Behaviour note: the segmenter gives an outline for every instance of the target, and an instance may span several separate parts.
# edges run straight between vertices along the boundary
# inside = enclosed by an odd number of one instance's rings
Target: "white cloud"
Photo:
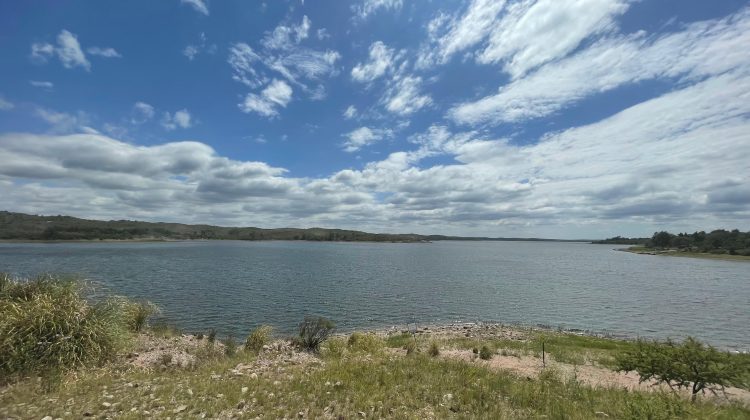
[[[209,15],[209,11],[207,6],[204,0],[181,0],[181,3],[190,5],[195,11],[202,14],[207,16]]]
[[[456,54],[468,50],[478,63],[487,64],[502,63],[505,71],[515,79],[543,64],[565,56],[579,46],[582,41],[593,35],[604,33],[615,27],[614,18],[624,13],[628,8],[629,0],[528,0],[513,2],[490,0],[473,0],[463,14],[451,16],[441,12],[427,26],[429,43],[420,50],[416,63],[418,68],[425,69],[437,64],[445,64]],[[476,51],[470,50],[477,47]]]
[[[68,68],[81,67],[88,71],[91,69],[91,65],[81,47],[76,35],[67,30],[62,30],[57,37],[57,45],[55,46],[49,43],[33,43],[31,46],[31,60],[38,63],[47,63],[51,57],[56,56],[64,67]],[[90,54],[108,58],[118,58],[122,56],[117,51],[112,48],[91,47],[87,49]]]
[[[352,6],[352,9],[356,16],[361,19],[366,19],[370,15],[381,9],[388,10],[400,10],[403,4],[403,0],[363,0],[360,4]]]
[[[370,145],[383,139],[393,137],[393,131],[389,129],[373,129],[363,126],[352,131],[346,134],[347,140],[343,145],[345,151],[350,153],[358,151],[362,148]]]
[[[30,80],[29,82],[31,86],[46,89],[51,89],[55,86],[52,82],[46,81],[42,81]]]
[[[316,35],[318,40],[323,40],[331,37],[326,28],[321,28],[316,31]]]
[[[80,111],[74,114],[57,111],[45,108],[37,107],[34,111],[35,116],[45,121],[50,127],[50,131],[54,133],[61,133],[65,134],[69,133],[92,132],[96,132],[96,130],[90,127],[91,119],[87,113]]]
[[[293,91],[291,87],[282,80],[274,79],[259,95],[252,93],[247,95],[243,103],[239,104],[241,111],[247,113],[255,112],[265,117],[273,117],[278,115],[278,107],[284,108],[291,100]]]
[[[479,63],[504,63],[504,69],[514,78],[518,78],[530,70],[542,64],[566,55],[574,49],[585,39],[593,35],[608,31],[615,26],[614,18],[624,13],[628,8],[628,0],[540,0],[534,3],[519,3],[513,4],[499,22],[493,26],[492,31],[489,35],[488,46],[476,57]]]
[[[77,67],[77,66],[85,68],[87,71],[90,70],[90,63],[86,58],[75,35],[66,30],[62,30],[57,39],[58,43],[58,47],[54,50],[64,67],[69,68]]]
[[[0,95],[0,110],[5,111],[13,109],[15,106],[14,104],[5,99],[4,99],[2,95]]]
[[[347,119],[351,119],[354,118],[357,114],[357,110],[355,106],[351,105],[346,108],[342,115]]]
[[[641,32],[628,36],[608,37],[569,57],[547,65],[528,76],[501,87],[497,93],[474,101],[458,104],[449,111],[449,117],[459,123],[469,124],[513,122],[546,116],[578,102],[592,95],[609,91],[619,86],[657,78],[695,80],[740,68],[750,71],[750,61],[743,52],[743,45],[750,45],[750,8],[724,19],[692,23],[680,32],[670,33],[657,37],[650,37]]]
[[[122,56],[113,48],[109,47],[105,48],[95,47],[90,47],[86,49],[89,54],[100,56],[106,58],[121,58]]]
[[[433,103],[430,95],[422,94],[420,90],[422,82],[421,77],[409,76],[405,76],[396,79],[388,89],[384,98],[386,109],[391,112],[402,115],[409,115]]]
[[[138,101],[133,106],[133,116],[131,120],[132,124],[141,124],[146,122],[152,119],[155,115],[155,108],[151,105],[147,103]]]
[[[394,64],[394,50],[387,47],[382,41],[376,41],[370,46],[369,53],[369,60],[364,63],[359,63],[351,70],[351,75],[354,80],[360,82],[371,82],[384,75],[389,68]]]
[[[187,45],[183,50],[183,55],[185,55],[191,61],[198,55],[199,51],[198,47],[193,45]]]
[[[192,127],[191,115],[187,109],[177,110],[174,114],[170,114],[169,112],[165,112],[162,118],[161,124],[165,129],[169,130],[173,130],[179,128],[185,129]]]
[[[336,64],[341,58],[340,52],[332,50],[316,50],[299,46],[301,42],[308,37],[312,24],[307,16],[303,16],[302,21],[297,25],[279,25],[272,31],[267,33],[261,41],[261,47],[258,52],[246,43],[236,43],[230,48],[229,63],[233,71],[233,79],[255,90],[268,83],[272,79],[276,80],[279,75],[285,79],[284,86],[288,87],[291,99],[291,85],[296,86],[312,100],[322,100],[327,96],[322,80],[327,77],[332,77],[338,74]],[[261,92],[250,92],[240,106],[243,112],[257,112],[265,116],[278,116],[279,103],[270,100]]]

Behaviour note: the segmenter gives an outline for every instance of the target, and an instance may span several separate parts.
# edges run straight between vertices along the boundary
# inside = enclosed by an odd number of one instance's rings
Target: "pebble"
[[[50,416],[46,416],[41,419],[43,420],[52,420],[54,419]]]
[[[242,387],[241,389],[241,393],[244,394],[248,391],[249,388],[247,387]]]
[[[112,404],[108,402],[104,402],[100,405],[103,405],[101,406],[105,408],[109,408],[113,405]]]
[[[172,413],[176,414],[180,413],[186,410],[187,409],[187,405],[181,405],[172,411],[174,412]]]

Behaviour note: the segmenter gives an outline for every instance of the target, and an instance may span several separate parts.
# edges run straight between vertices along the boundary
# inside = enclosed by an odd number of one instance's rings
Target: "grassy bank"
[[[708,396],[691,403],[688,395],[638,381],[637,376],[612,371],[617,355],[636,347],[634,342],[496,325],[462,325],[422,328],[416,333],[395,331],[327,336],[330,323],[313,318],[306,322],[305,336],[292,341],[272,336],[269,328],[257,328],[246,340],[217,337],[213,331],[189,336],[165,325],[144,326],[150,306],[117,304],[114,308],[126,308],[106,318],[121,340],[107,348],[106,357],[83,357],[79,363],[58,365],[68,354],[43,362],[59,369],[39,369],[40,364],[15,365],[13,377],[0,387],[0,418],[162,418],[509,418],[697,418],[731,419],[750,418],[750,391],[729,388],[729,398]],[[33,283],[0,288],[0,312],[9,310],[8,302],[27,302],[47,296],[58,287],[53,283],[38,287]],[[81,325],[55,322],[50,325],[68,325],[66,332],[55,326],[44,350],[82,332]],[[93,314],[99,302],[84,300],[76,313]],[[87,341],[79,343],[75,354],[88,354],[99,347]],[[12,357],[3,351],[2,362],[30,359],[19,353]],[[56,294],[58,298],[72,299],[78,295]]]
[[[716,254],[700,252],[692,252],[673,250],[657,250],[657,249],[640,246],[636,246],[622,249],[622,251],[646,255],[666,256],[677,257],[696,258],[731,261],[741,261],[750,262],[750,256],[725,254]]]

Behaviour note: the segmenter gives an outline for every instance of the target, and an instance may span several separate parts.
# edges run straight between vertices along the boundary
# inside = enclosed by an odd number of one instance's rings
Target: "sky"
[[[379,232],[518,237],[587,238],[649,236],[657,230],[689,231],[723,228],[750,230],[750,2],[731,0],[539,0],[407,1],[403,0],[297,1],[166,0],[162,1],[0,1],[0,209],[34,214],[265,227],[329,227]]]

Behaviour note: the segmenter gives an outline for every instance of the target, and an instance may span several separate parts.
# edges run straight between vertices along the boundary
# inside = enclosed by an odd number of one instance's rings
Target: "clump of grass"
[[[125,301],[123,308],[127,324],[129,330],[135,332],[141,332],[148,324],[148,319],[159,312],[158,307],[152,303],[147,301],[139,302],[133,302]]]
[[[204,336],[203,332],[200,332],[196,334],[196,338],[197,340],[201,340],[205,337]]]
[[[171,365],[173,358],[172,354],[170,353],[162,353],[159,359],[161,365],[163,366],[167,366]]]
[[[439,356],[440,352],[437,342],[433,342],[435,341],[431,342],[428,352],[429,355],[433,357]]]
[[[150,331],[155,335],[159,337],[163,337],[168,338],[179,336],[181,333],[180,329],[175,325],[168,322],[164,320],[159,320],[150,327]]]
[[[347,342],[347,347],[354,352],[360,352],[372,354],[382,352],[385,346],[383,339],[374,334],[368,334],[356,332],[350,335]]]
[[[476,355],[479,354],[479,349],[477,347],[473,347],[472,349],[472,353]]]
[[[489,346],[483,345],[479,351],[479,355],[480,359],[485,360],[490,360],[493,356],[494,352],[490,350]]]
[[[216,337],[216,331],[214,328],[210,328],[208,331],[207,336],[207,340],[209,344],[213,345],[215,341]]]
[[[341,358],[346,354],[347,350],[347,340],[342,337],[332,337],[326,341],[323,347],[322,351],[323,355],[329,357],[337,359]]]
[[[333,332],[335,328],[335,324],[326,318],[322,317],[305,317],[298,327],[299,335],[296,342],[303,350],[319,353],[320,346]]]
[[[231,357],[235,355],[237,350],[238,345],[237,342],[232,335],[229,335],[224,341],[224,354]]]
[[[109,299],[95,303],[89,302],[84,296],[84,283],[73,279],[63,279],[46,274],[30,280],[16,279],[6,275],[0,275],[0,377],[8,379],[11,375],[63,371],[83,366],[97,365],[113,358],[127,340],[128,318],[120,299]]]
[[[244,345],[245,350],[250,351],[257,353],[262,350],[263,346],[267,345],[270,340],[272,331],[272,326],[262,325],[252,331],[250,335],[247,338]]]
[[[416,352],[417,346],[416,347],[416,342],[413,340],[409,340],[404,347],[405,350],[407,355],[411,355]]]

